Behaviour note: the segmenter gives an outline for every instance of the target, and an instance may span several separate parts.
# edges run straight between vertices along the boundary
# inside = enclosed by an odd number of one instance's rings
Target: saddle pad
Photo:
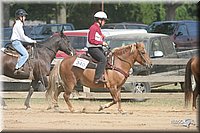
[[[80,67],[78,68],[85,69],[86,68],[89,62],[88,60],[81,58],[77,57],[73,64],[73,66]]]

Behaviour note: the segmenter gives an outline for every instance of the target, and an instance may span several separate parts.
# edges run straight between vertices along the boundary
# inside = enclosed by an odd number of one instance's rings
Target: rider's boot
[[[99,79],[95,79],[94,82],[95,84],[106,83],[107,82],[102,75]]]
[[[26,72],[22,69],[24,68],[22,67],[18,69],[15,69],[14,74],[15,75],[22,74]]]

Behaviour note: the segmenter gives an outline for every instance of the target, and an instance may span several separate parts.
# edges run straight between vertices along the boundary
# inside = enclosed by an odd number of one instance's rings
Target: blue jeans
[[[22,44],[20,41],[16,40],[12,42],[12,46],[20,53],[18,61],[15,67],[15,69],[18,69],[23,66],[29,57],[29,55],[26,49]]]

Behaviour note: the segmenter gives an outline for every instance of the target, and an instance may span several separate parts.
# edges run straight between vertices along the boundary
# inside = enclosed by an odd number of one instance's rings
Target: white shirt
[[[18,40],[25,42],[32,43],[37,43],[35,42],[37,41],[33,40],[24,34],[23,25],[23,24],[20,20],[16,20],[16,24],[15,22],[12,32],[11,39],[10,38],[11,41]]]

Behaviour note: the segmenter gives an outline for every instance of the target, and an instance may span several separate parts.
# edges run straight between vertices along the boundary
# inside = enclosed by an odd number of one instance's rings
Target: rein
[[[50,48],[46,46],[43,46],[46,48],[51,51],[56,55],[56,52]]]

